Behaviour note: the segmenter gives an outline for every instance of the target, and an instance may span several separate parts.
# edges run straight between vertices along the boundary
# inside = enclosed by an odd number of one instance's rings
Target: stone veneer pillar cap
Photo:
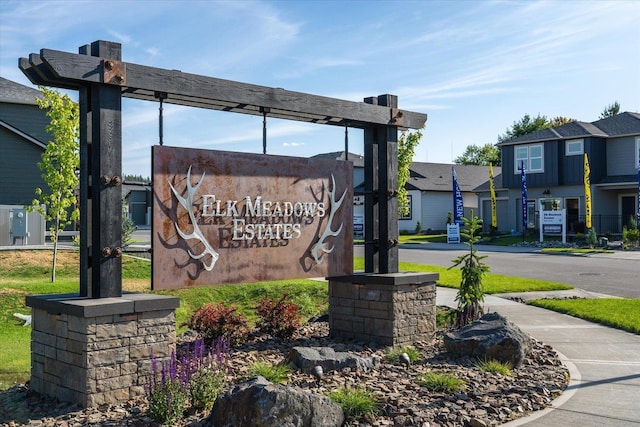
[[[26,297],[26,305],[30,307],[44,310],[50,313],[74,315],[80,317],[92,317],[166,310],[173,310],[179,307],[181,301],[177,297],[140,293],[124,293],[121,297],[101,298],[94,299],[80,296],[74,293],[64,294],[31,295]]]
[[[386,273],[382,274],[378,273],[358,273],[346,276],[328,277],[327,280],[337,282],[341,282],[357,284],[376,284],[396,286],[399,285],[409,285],[416,284],[435,283],[439,278],[439,273],[397,272],[399,273]]]

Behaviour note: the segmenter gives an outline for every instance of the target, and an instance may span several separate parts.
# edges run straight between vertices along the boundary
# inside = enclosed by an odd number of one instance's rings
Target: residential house
[[[408,191],[409,203],[409,212],[399,218],[399,232],[415,232],[419,221],[421,230],[445,231],[448,212],[453,211],[453,188],[452,167],[455,167],[457,178],[463,197],[463,201],[466,217],[472,209],[475,215],[479,215],[479,208],[476,190],[484,184],[488,189],[489,171],[488,166],[455,165],[447,164],[413,162],[410,167],[410,177],[405,187]],[[348,160],[354,163],[354,230],[356,234],[363,229],[364,219],[364,158],[360,155],[349,153]],[[323,158],[341,160],[345,160],[344,151],[316,155],[312,158]],[[494,167],[494,174],[500,174],[501,167]]]
[[[25,205],[30,205],[35,195],[35,189],[45,187],[41,171],[37,165],[50,137],[46,131],[49,120],[44,111],[36,105],[35,98],[42,98],[42,92],[0,77],[0,154],[0,225],[0,245],[19,244],[41,244],[44,240],[44,219],[36,213],[26,214],[23,209]],[[18,230],[18,225],[23,218],[27,218],[26,235]]]
[[[484,166],[413,162],[410,167],[410,177],[405,187],[408,192],[410,206],[409,213],[400,217],[398,230],[411,232],[415,231],[419,221],[421,230],[445,231],[448,213],[453,211],[453,183],[452,168],[455,168],[458,184],[463,197],[464,211],[465,217],[469,217],[471,209],[475,215],[480,216],[479,201],[476,192],[478,188],[484,185],[489,186],[489,166]],[[493,167],[494,177],[501,174],[501,167]],[[490,226],[490,215],[488,219],[484,219],[485,227]]]
[[[524,161],[528,191],[528,212],[530,227],[537,227],[537,219],[541,203],[567,210],[567,233],[581,233],[585,231],[584,153],[589,159],[592,202],[592,225],[598,233],[620,234],[624,225],[637,214],[638,206],[638,164],[640,160],[640,113],[625,112],[590,123],[576,121],[551,129],[545,129],[499,143],[502,157],[502,175],[499,190],[506,198],[506,206],[499,207],[506,220],[506,229],[522,230],[522,207],[520,165]],[[478,198],[486,199],[487,194],[481,187]],[[487,216],[483,209],[482,215]]]

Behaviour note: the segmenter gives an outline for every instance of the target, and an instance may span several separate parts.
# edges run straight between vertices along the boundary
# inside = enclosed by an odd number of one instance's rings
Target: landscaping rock
[[[314,367],[319,366],[322,368],[322,372],[327,373],[336,370],[341,370],[345,368],[349,368],[362,371],[366,371],[376,367],[380,362],[379,357],[362,357],[346,352],[336,352],[332,347],[293,347],[289,353],[287,360],[294,364],[297,368],[306,373],[313,374]]]
[[[517,369],[531,350],[533,343],[532,339],[512,322],[497,313],[488,313],[478,320],[469,325],[444,335],[444,343],[448,351],[459,356],[468,356],[483,359],[493,359],[510,364]]]
[[[340,427],[344,421],[344,414],[341,408],[327,397],[316,394],[300,392],[288,387],[271,383],[262,377],[258,377],[245,383],[235,386],[228,392],[216,399],[213,409],[208,421],[217,427],[270,427],[274,426],[291,427]]]

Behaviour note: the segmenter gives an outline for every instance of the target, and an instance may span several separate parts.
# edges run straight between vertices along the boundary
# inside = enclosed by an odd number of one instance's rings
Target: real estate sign
[[[336,276],[353,274],[353,244],[352,166],[351,162],[320,159],[312,159],[158,146],[153,148],[153,289],[164,289],[203,285],[287,279],[291,278]]]
[[[560,210],[540,210],[540,242],[543,242],[543,235],[562,236],[562,242],[566,244],[566,209]]]

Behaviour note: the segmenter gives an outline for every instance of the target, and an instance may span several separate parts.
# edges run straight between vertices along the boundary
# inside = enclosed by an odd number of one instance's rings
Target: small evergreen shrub
[[[629,219],[628,226],[623,227],[623,242],[625,247],[640,246],[640,231],[638,228],[636,220],[632,215]]]
[[[597,246],[598,242],[597,234],[596,233],[595,228],[591,227],[588,231],[585,236],[585,244],[591,248],[593,248]]]
[[[291,338],[300,325],[300,308],[297,304],[286,301],[288,294],[284,294],[281,299],[277,301],[267,298],[263,298],[256,308],[256,314],[258,318],[256,326],[261,332],[279,338],[287,339]]]
[[[378,411],[378,403],[374,394],[369,390],[365,388],[359,388],[342,387],[329,394],[329,398],[341,407],[347,419],[356,420],[368,416],[375,415]]]
[[[432,371],[428,371],[418,379],[418,384],[433,392],[452,393],[462,391],[465,389],[466,385],[464,381],[458,378],[454,374],[446,373],[436,373]]]
[[[464,226],[460,233],[463,239],[467,239],[464,243],[469,247],[469,253],[460,256],[453,260],[454,264],[449,269],[460,266],[461,272],[461,283],[455,299],[457,303],[457,316],[454,328],[460,328],[480,318],[484,312],[481,304],[484,300],[484,291],[482,287],[482,278],[485,273],[489,271],[489,267],[481,261],[488,256],[479,256],[473,245],[480,240],[479,233],[482,227],[482,220],[473,215],[473,211],[471,211],[471,220],[463,216]]]
[[[244,314],[236,313],[237,308],[233,306],[227,306],[220,303],[216,304],[206,304],[197,309],[192,315],[190,319],[184,325],[200,334],[204,339],[206,343],[213,343],[219,338],[229,339],[232,343],[237,343],[244,339],[248,333],[248,324]]]

